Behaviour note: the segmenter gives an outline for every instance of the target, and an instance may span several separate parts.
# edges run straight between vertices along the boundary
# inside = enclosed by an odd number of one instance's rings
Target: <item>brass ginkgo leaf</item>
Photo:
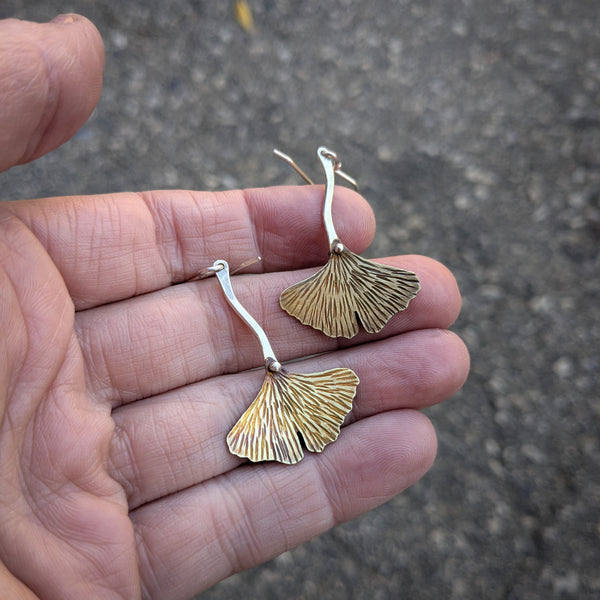
[[[280,298],[280,304],[283,309],[303,323],[321,331],[331,337],[353,338],[359,331],[359,320],[367,332],[372,333],[380,331],[394,314],[405,309],[421,288],[418,278],[413,272],[372,262],[343,247],[339,252],[332,251],[327,264],[314,275],[284,290]]]
[[[270,461],[292,464],[299,462],[304,456],[299,435],[301,435],[307,450],[320,453],[327,444],[336,440],[345,417],[351,410],[359,379],[351,369],[338,368],[319,373],[307,374],[292,373],[282,368],[278,373],[267,370],[261,390],[250,406],[227,435],[228,447],[233,454],[248,458],[253,462]]]

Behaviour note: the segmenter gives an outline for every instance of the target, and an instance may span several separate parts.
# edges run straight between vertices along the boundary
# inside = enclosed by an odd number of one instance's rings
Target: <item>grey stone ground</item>
[[[318,175],[314,151],[321,143],[336,149],[374,207],[380,225],[370,256],[418,251],[441,259],[456,273],[464,296],[464,310],[456,328],[472,352],[472,374],[462,393],[428,413],[437,427],[441,446],[435,467],[420,483],[384,506],[256,569],[230,578],[202,596],[209,600],[236,598],[351,599],[493,599],[600,598],[600,408],[599,395],[600,271],[600,4],[594,0],[331,1],[251,0],[256,26],[253,34],[244,33],[232,17],[231,2],[77,0],[59,5],[20,0],[2,0],[0,15],[45,20],[58,10],[79,12],[94,20],[104,37],[107,54],[104,92],[97,111],[75,139],[46,158],[0,176],[1,199],[171,187],[222,189],[298,181],[269,154],[276,144]]]

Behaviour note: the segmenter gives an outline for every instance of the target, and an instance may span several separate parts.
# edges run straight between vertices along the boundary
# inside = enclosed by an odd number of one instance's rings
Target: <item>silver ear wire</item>
[[[207,271],[215,274],[219,282],[227,301],[244,322],[250,327],[258,339],[261,346],[266,368],[272,372],[279,372],[282,368],[280,363],[276,359],[274,352],[264,331],[257,322],[242,305],[237,298],[233,290],[229,273],[229,264],[224,260],[217,260]]]
[[[277,157],[283,160],[289,164],[309,185],[314,185],[314,183],[306,174],[295,162],[290,156],[284,153],[277,149],[274,149],[273,152]]]
[[[331,151],[324,147],[320,147],[317,152],[322,162],[322,157],[329,159],[332,162],[334,174],[336,174],[349,183],[353,186],[356,191],[359,189],[358,184],[355,179],[343,171],[341,169],[342,163],[338,158],[335,152]]]
[[[324,151],[324,156],[332,160],[334,164],[334,172],[354,187],[357,192],[359,188],[356,180],[341,170],[341,163],[334,152],[328,150],[327,148],[321,147],[318,152]],[[273,152],[276,156],[286,162],[310,185],[314,185],[314,182],[310,178],[295,162],[290,156],[275,148]]]
[[[190,282],[204,279],[211,276],[215,274],[216,270],[214,266],[207,268],[200,271],[193,277],[185,281]],[[262,261],[262,257],[260,256],[247,260],[242,263],[234,269],[230,271],[230,274],[233,275],[244,269],[249,266],[258,262]]]
[[[344,247],[336,233],[333,222],[332,213],[332,207],[336,174],[352,185],[358,191],[358,184],[353,178],[341,170],[341,163],[337,157],[336,153],[323,146],[318,148],[317,154],[322,164],[326,178],[326,188],[325,197],[323,205],[323,220],[329,243],[330,251],[338,254],[344,251]],[[290,156],[274,148],[274,154],[289,164],[309,185],[314,183],[299,166],[295,162]]]

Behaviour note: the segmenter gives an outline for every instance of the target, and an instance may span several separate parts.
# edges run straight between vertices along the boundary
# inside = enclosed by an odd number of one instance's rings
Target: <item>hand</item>
[[[418,410],[447,398],[462,385],[468,370],[468,356],[462,341],[445,329],[456,319],[461,301],[452,275],[436,261],[416,256],[386,258],[385,262],[416,271],[424,288],[406,311],[396,315],[380,334],[336,341],[298,323],[279,308],[279,293],[326,262],[327,248],[320,221],[322,187],[302,186],[219,193],[163,191],[3,203],[0,207],[0,584],[6,598],[188,598],[231,574],[268,559],[382,503],[419,479],[433,463],[437,443],[431,424]],[[0,164],[4,168],[33,159],[67,140],[89,115],[99,95],[103,64],[102,41],[90,21],[73,15],[70,21],[42,25],[11,20],[0,22],[0,140]],[[256,395],[262,380],[261,351],[253,334],[227,305],[214,279],[182,283],[220,257],[234,266],[260,254],[263,260],[232,281],[239,299],[265,329],[280,361],[325,353],[293,364],[296,371],[318,371],[337,366],[352,367],[361,379],[352,412],[337,441],[320,454],[309,454],[296,466],[247,463],[227,452],[226,433]],[[369,205],[357,194],[339,188],[334,205],[335,226],[351,250],[363,252],[375,232]]]

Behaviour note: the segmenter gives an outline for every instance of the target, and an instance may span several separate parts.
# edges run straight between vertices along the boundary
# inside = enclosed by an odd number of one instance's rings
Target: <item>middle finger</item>
[[[210,279],[171,287],[132,299],[79,312],[76,316],[76,328],[84,358],[88,388],[94,396],[115,406],[151,396],[217,375],[244,370],[262,365],[260,348],[252,332],[229,307],[215,279]],[[388,336],[413,329],[448,327],[457,316],[461,300],[454,279],[442,265],[423,256],[386,259],[387,263],[416,271],[423,288],[407,309],[395,316],[382,332],[376,335],[360,334],[351,341],[332,339],[288,316],[279,306],[279,295],[283,289],[305,277],[307,272],[288,272],[234,277],[233,287],[241,302],[263,327],[280,361],[284,361]]]

